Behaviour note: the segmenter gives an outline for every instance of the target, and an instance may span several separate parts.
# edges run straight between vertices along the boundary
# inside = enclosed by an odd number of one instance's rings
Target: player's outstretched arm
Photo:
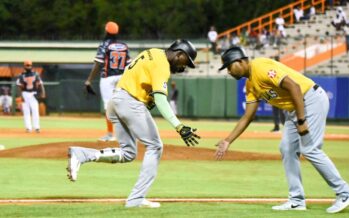
[[[257,110],[259,102],[254,102],[252,103],[247,103],[245,113],[240,119],[233,130],[231,132],[226,138],[221,140],[216,144],[217,148],[215,155],[217,160],[221,160],[225,154],[229,147],[231,143],[237,139],[245,130],[249,125],[253,119]]]
[[[200,142],[196,141],[202,137],[199,136],[195,133],[197,129],[194,129],[188,126],[183,126],[185,125],[181,124],[176,127],[176,130],[180,135],[183,140],[186,144],[188,146],[195,146],[195,144],[200,144],[198,143]]]
[[[161,93],[154,93],[154,97],[155,103],[158,109],[161,114],[176,130],[180,135],[183,140],[186,144],[188,146],[192,145],[193,146],[199,143],[197,140],[201,138],[195,133],[196,129],[194,129],[188,126],[186,126],[182,124],[181,123],[173,112],[167,100],[166,95],[165,95]]]

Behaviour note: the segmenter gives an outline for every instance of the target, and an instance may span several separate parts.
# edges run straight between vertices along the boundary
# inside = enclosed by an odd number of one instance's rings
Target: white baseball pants
[[[34,96],[37,93],[35,92],[31,92],[23,91],[22,94],[24,101],[22,104],[22,108],[24,119],[25,126],[27,130],[31,131],[33,128],[36,129],[40,129],[39,116],[39,104],[37,100]]]

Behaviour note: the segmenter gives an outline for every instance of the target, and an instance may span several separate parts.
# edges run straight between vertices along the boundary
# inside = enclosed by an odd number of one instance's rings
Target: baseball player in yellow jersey
[[[162,115],[177,131],[188,146],[198,144],[197,138],[201,138],[195,134],[196,129],[183,125],[174,114],[167,100],[167,83],[170,77],[171,73],[183,72],[187,66],[194,68],[194,60],[197,54],[195,47],[188,40],[176,40],[167,50],[155,49],[150,49],[142,52],[129,64],[119,82],[111,100],[108,105],[107,110],[108,119],[115,125],[120,148],[106,148],[101,150],[79,147],[70,147],[68,152],[70,157],[68,163],[68,178],[72,181],[76,181],[79,168],[81,164],[91,161],[113,163],[120,163],[131,162],[136,158],[137,152],[136,139],[145,145],[146,149],[140,175],[126,202],[126,207],[142,207],[157,208],[161,205],[156,202],[151,202],[145,199],[147,193],[155,178],[157,173],[157,169],[163,148],[163,144],[161,140],[155,123],[148,109],[150,109],[156,105]]]
[[[245,113],[238,122],[236,126],[228,136],[217,143],[216,159],[221,160],[229,147],[249,125],[253,119],[258,107],[258,102],[263,99],[272,105],[287,111],[280,149],[287,179],[289,188],[289,200],[285,203],[271,208],[274,210],[306,210],[305,196],[302,183],[299,158],[301,153],[312,164],[338,196],[332,206],[327,209],[327,213],[336,213],[342,210],[349,205],[349,186],[341,177],[334,164],[322,150],[323,140],[327,114],[329,109],[329,101],[325,91],[310,79],[283,64],[268,58],[257,58],[253,60],[249,60],[244,50],[240,47],[234,46],[222,54],[223,65],[220,70],[227,68],[230,75],[237,79],[244,77],[247,78],[246,83],[246,108]]]

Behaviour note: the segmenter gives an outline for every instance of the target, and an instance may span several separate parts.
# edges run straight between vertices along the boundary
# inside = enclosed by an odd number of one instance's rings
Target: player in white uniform
[[[96,75],[100,72],[100,91],[101,95],[104,105],[104,110],[107,110],[107,105],[112,96],[113,91],[117,83],[121,77],[127,65],[131,60],[129,55],[128,46],[124,43],[117,40],[117,35],[119,31],[119,26],[114,22],[108,22],[105,27],[106,35],[104,39],[100,44],[97,51],[97,54],[94,60],[95,62],[93,68],[90,73],[88,78],[85,82],[85,85],[91,85],[91,82]],[[98,139],[101,141],[115,141],[116,139],[113,132],[113,124],[107,119],[106,119],[108,134]]]
[[[32,71],[32,61],[26,60],[24,63],[24,67],[25,71],[17,78],[16,84],[19,88],[19,91],[23,101],[22,108],[24,119],[26,130],[26,132],[31,132],[34,128],[37,133],[41,132],[40,131],[39,112],[39,104],[37,98],[45,98],[45,91],[42,80],[37,72]]]

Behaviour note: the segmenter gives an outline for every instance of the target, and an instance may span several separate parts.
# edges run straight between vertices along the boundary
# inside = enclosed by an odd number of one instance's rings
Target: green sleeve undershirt
[[[155,103],[159,111],[164,118],[175,128],[179,125],[181,124],[177,117],[176,116],[173,112],[168,102],[166,95],[165,95],[161,93],[154,93],[154,97]]]

